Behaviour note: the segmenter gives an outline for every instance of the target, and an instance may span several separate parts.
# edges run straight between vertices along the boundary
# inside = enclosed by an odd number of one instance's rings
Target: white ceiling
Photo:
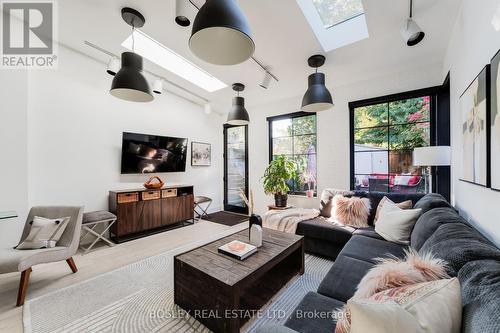
[[[307,77],[313,70],[307,66],[307,57],[317,53],[325,54],[295,0],[240,0],[240,5],[248,17],[256,46],[255,57],[272,68],[272,72],[280,78],[279,84],[274,82],[267,91],[258,86],[264,74],[259,66],[250,60],[240,65],[226,67],[208,64],[196,58],[187,47],[191,29],[181,28],[174,22],[175,0],[153,0],[143,1],[119,0],[66,0],[58,2],[59,18],[59,39],[61,43],[104,62],[108,60],[106,56],[83,44],[85,39],[116,54],[125,51],[120,45],[131,32],[130,27],[122,21],[120,11],[122,7],[129,6],[140,11],[146,17],[146,24],[141,30],[206,70],[228,84],[228,88],[211,94],[149,62],[145,61],[145,68],[197,93],[214,103],[216,111],[223,112],[229,108],[233,94],[230,85],[234,82],[242,82],[248,87],[243,94],[249,105],[261,104],[303,94],[307,87]],[[408,10],[408,3],[404,0],[363,0],[370,37],[357,43],[327,53],[327,62],[321,70],[327,74],[327,86],[331,88],[357,82],[409,67],[435,64],[443,60],[453,25],[456,19],[461,1],[453,0],[414,0],[414,18],[426,33],[426,37],[421,44],[413,48],[407,47],[400,37],[399,31]]]

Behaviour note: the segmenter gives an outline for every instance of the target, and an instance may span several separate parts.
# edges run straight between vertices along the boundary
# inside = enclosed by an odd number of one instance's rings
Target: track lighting
[[[175,21],[179,26],[183,27],[187,27],[191,25],[191,20],[195,15],[195,10],[194,6],[190,3],[190,0],[176,0],[175,5],[176,5],[175,16]]]
[[[253,55],[255,48],[247,18],[235,0],[207,0],[200,9],[193,23],[192,33],[189,42],[189,46],[192,52],[199,58],[212,64],[221,65],[233,65],[241,63],[247,60]]]
[[[118,71],[119,71],[120,67],[120,59],[116,58],[117,57],[112,57],[109,61],[107,67],[107,73],[113,76],[115,76]]]
[[[408,46],[414,46],[420,43],[424,38],[425,34],[415,21],[413,19],[413,0],[410,0],[410,11],[409,18],[405,20],[405,22],[401,30],[401,34],[404,40]]]
[[[236,125],[240,126],[249,124],[250,120],[249,119],[249,115],[245,107],[245,103],[244,98],[239,96],[239,93],[245,89],[244,85],[240,83],[236,83],[232,85],[232,89],[237,92],[237,96],[233,98],[233,104],[231,109],[228,115],[227,123],[231,125]]]
[[[264,77],[260,85],[258,85],[264,89],[268,89],[270,86],[272,79],[272,77],[270,73],[266,69],[264,76]]]
[[[139,55],[133,52],[124,52],[121,56],[121,68],[116,74],[113,79],[111,87],[110,94],[118,98],[129,101],[138,102],[149,102],[154,99],[148,82],[143,73],[143,58]],[[145,22],[145,18],[137,11],[131,8],[126,7],[121,10],[123,20],[132,27],[133,30],[138,27],[142,27]],[[134,52],[134,41],[132,49]]]
[[[153,84],[153,89],[152,89],[154,93],[158,94],[162,94],[163,88],[163,79],[159,78],[156,78]]]
[[[317,68],[321,67],[325,62],[325,57],[321,55],[314,55],[308,59],[309,66],[316,69],[316,73],[312,74],[308,77],[308,89],[303,97],[301,110],[307,112],[316,112],[328,110],[333,107],[333,102],[332,97],[325,85],[325,73],[318,73]]]

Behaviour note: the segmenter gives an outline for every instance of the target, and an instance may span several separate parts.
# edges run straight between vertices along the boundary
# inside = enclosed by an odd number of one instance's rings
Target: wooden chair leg
[[[32,270],[32,268],[28,268],[28,269],[22,272],[21,275],[17,301],[17,306],[22,306],[24,303],[27,290],[28,287],[30,274]]]
[[[70,258],[66,260],[66,261],[71,269],[73,273],[76,273],[78,270],[74,261],[72,257],[70,257]]]

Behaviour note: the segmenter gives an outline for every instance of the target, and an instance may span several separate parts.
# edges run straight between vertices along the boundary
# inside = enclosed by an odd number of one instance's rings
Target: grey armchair
[[[15,272],[21,272],[21,276],[17,301],[17,306],[23,305],[28,286],[29,278],[33,266],[38,264],[54,262],[66,260],[73,273],[77,273],[77,268],[72,257],[77,251],[79,243],[83,212],[83,207],[56,206],[52,207],[34,207],[30,210],[19,244],[28,236],[30,230],[30,226],[29,222],[36,216],[48,218],[57,218],[69,216],[70,220],[56,247],[47,249],[25,250],[18,250],[10,248],[6,249],[0,249],[0,274]]]

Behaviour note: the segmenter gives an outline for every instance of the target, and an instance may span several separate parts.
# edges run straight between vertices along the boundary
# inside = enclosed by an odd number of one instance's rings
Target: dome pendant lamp
[[[301,110],[307,112],[316,112],[328,110],[334,106],[332,97],[325,85],[325,73],[317,73],[317,68],[321,67],[325,62],[325,57],[321,55],[314,55],[308,59],[309,66],[316,69],[316,73],[312,74],[308,77],[308,89],[303,97]]]
[[[192,52],[199,58],[209,63],[217,65],[233,65],[241,63],[249,59],[253,54],[255,50],[255,45],[252,39],[249,24],[245,15],[239,6],[236,0],[207,0],[197,14],[193,23],[192,33],[189,42],[189,46]]]
[[[245,89],[244,85],[240,83],[235,83],[232,87],[234,91],[236,91],[238,95],[233,98],[233,104],[231,109],[228,115],[227,122],[228,124],[233,125],[240,126],[250,124],[249,115],[245,107],[245,103],[244,98],[239,96],[239,93]]]
[[[149,102],[154,99],[148,82],[143,73],[143,58],[139,55],[133,52],[123,52],[121,56],[121,68],[116,74],[113,79],[111,87],[110,94],[116,97],[127,101],[138,102]],[[145,21],[144,17],[137,11],[131,8],[122,8],[122,17],[126,23],[132,26],[132,31],[137,27],[141,27],[144,25]],[[134,34],[132,33],[132,39],[133,41],[132,50],[134,50]]]

